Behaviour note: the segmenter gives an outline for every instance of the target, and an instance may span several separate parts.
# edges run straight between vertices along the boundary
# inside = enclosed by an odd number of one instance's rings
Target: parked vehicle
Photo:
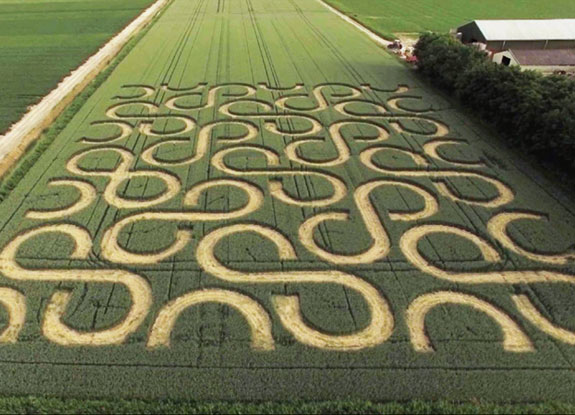
[[[402,43],[398,40],[395,40],[395,41],[387,46],[389,50],[390,49],[397,50],[401,50],[403,47]]]

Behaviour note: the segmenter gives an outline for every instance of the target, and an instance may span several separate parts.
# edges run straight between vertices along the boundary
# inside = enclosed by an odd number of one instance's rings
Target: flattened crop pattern
[[[0,299],[3,319],[1,371],[12,381],[0,383],[0,392],[61,394],[65,396],[163,397],[205,399],[414,399],[487,397],[496,400],[572,399],[575,357],[574,254],[567,248],[575,241],[574,212],[540,178],[417,80],[409,71],[316,2],[264,0],[216,2],[176,0],[89,101],[0,208]]]

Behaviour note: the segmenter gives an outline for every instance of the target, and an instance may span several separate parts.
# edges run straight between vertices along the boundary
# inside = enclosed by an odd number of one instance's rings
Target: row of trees
[[[509,67],[496,64],[486,59],[486,53],[464,45],[447,35],[428,33],[421,36],[415,48],[421,72],[429,77],[437,85],[455,95],[467,106],[494,125],[512,144],[520,146],[543,161],[552,162],[554,166],[575,172],[575,81],[562,76],[547,76],[531,71],[522,71],[515,67]]]

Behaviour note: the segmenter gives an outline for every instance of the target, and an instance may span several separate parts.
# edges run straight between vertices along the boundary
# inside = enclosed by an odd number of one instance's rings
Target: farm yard
[[[35,103],[57,85],[59,81],[91,55],[142,10],[154,2],[151,0],[52,0],[48,1],[28,0],[0,0],[0,135],[22,116],[27,107]]]
[[[575,212],[572,201],[421,81],[412,71],[315,0],[175,0],[90,98],[0,206],[0,252],[2,348],[0,393],[85,398],[159,398],[209,400],[333,400],[486,399],[498,402],[573,401],[575,353],[575,253]]]
[[[545,2],[534,0],[508,1],[486,0],[477,1],[457,0],[325,0],[330,4],[361,22],[371,29],[388,38],[394,38],[398,34],[416,34],[426,31],[446,32],[461,25],[466,22],[478,19],[535,19],[570,18],[575,17],[575,2],[568,0],[556,0]]]

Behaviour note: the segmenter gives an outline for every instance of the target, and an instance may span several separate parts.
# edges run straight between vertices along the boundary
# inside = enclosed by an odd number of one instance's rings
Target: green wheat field
[[[1,306],[0,390],[1,394],[75,397],[220,400],[446,399],[527,402],[542,400],[573,401],[575,353],[575,253],[575,212],[573,203],[465,115],[428,87],[408,68],[318,2],[307,0],[175,0],[91,97],[0,206],[0,300]]]

